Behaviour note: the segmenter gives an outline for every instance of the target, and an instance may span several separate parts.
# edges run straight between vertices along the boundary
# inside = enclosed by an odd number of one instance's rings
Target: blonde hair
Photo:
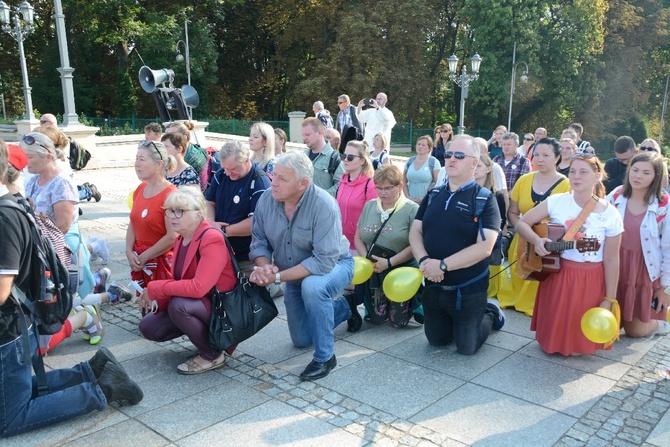
[[[252,151],[250,160],[257,163],[261,169],[264,169],[270,161],[275,158],[275,141],[274,136],[275,136],[273,128],[269,124],[262,122],[254,123],[250,129],[252,132],[255,128],[260,133],[264,141],[264,148],[260,151]]]
[[[172,172],[176,170],[177,166],[177,161],[175,157],[171,155],[168,155],[165,145],[161,142],[155,142],[151,140],[145,140],[140,143],[137,150],[146,149],[152,160],[157,163],[159,162],[163,164],[162,172],[164,177],[167,177],[168,172]]]
[[[189,185],[182,185],[175,191],[168,195],[162,207],[163,209],[176,208],[189,209],[200,212],[202,218],[206,217],[207,205],[204,197],[200,188]]]
[[[495,193],[495,188],[493,174],[493,163],[491,159],[488,154],[480,154],[479,159],[489,170],[486,175],[484,182],[482,186]]]
[[[26,135],[19,143],[20,146],[27,155],[35,155],[45,159],[49,154],[52,158],[54,163],[58,157],[63,156],[63,152],[56,148],[55,147],[50,137],[38,132],[34,132]],[[35,142],[32,144],[27,144],[24,138],[29,136],[34,138]]]
[[[357,150],[357,154],[363,161],[362,169],[361,172],[365,177],[370,178],[374,175],[374,171],[370,157],[368,146],[366,141],[362,141],[352,140],[347,143],[346,147],[351,147]]]

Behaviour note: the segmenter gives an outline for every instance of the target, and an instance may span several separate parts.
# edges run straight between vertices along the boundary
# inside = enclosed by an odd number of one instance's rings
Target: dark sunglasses
[[[441,130],[438,132],[443,133],[449,133],[452,131],[450,130]]]
[[[39,146],[45,149],[50,152],[53,151],[48,146],[38,141],[31,135],[25,135],[22,140],[22,141],[28,145],[32,145],[34,144]]]
[[[594,153],[585,153],[581,152],[571,156],[570,159],[590,159],[596,157],[596,154]]]
[[[447,159],[451,159],[453,155],[454,158],[458,160],[462,160],[466,158],[467,157],[476,158],[476,157],[469,155],[465,154],[464,152],[458,151],[455,152],[451,151],[446,151],[444,154],[444,158]]]
[[[345,154],[341,154],[341,158],[343,161],[345,160],[350,162],[354,160],[355,158],[359,158],[360,156],[361,155]]]
[[[646,151],[657,152],[657,150],[653,147],[644,146],[640,146],[639,149],[641,151]]]
[[[534,141],[534,139],[532,138],[524,138],[524,141]]]
[[[161,161],[163,161],[163,158],[161,153],[154,141],[150,140],[144,140],[139,143],[139,148],[146,148],[152,146],[156,151],[159,155]]]

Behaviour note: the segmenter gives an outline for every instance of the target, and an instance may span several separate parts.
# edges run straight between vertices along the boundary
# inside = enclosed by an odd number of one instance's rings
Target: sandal
[[[191,375],[203,373],[212,370],[220,368],[225,366],[225,356],[223,352],[217,358],[211,361],[205,361],[205,364],[201,364],[196,362],[196,358],[199,358],[204,361],[199,355],[187,360],[186,362],[181,364],[177,366],[178,373],[186,375]]]
[[[100,308],[98,304],[88,305],[84,306],[84,310],[91,315],[93,319],[91,323],[83,328],[84,332],[85,331],[82,338],[87,341],[92,345],[95,345],[99,343],[104,335],[104,329],[102,325],[102,314]],[[90,329],[96,326],[96,331],[91,333]]]

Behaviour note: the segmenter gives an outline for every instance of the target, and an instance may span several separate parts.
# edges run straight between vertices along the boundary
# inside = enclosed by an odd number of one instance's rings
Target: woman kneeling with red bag
[[[196,374],[222,367],[224,363],[224,353],[213,349],[208,345],[211,310],[210,292],[214,286],[220,291],[231,291],[236,285],[235,275],[223,234],[209,225],[206,220],[206,203],[200,189],[190,186],[183,186],[167,197],[164,207],[172,229],[178,236],[175,241],[172,268],[173,279],[151,281],[139,299],[140,308],[148,313],[139,323],[139,330],[145,338],[155,341],[165,341],[186,335],[198,350],[198,355],[179,365],[176,370],[181,374]],[[234,346],[225,351],[231,356]]]

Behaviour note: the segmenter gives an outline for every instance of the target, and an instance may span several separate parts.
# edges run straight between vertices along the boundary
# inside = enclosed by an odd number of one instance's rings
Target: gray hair
[[[511,139],[515,141],[516,145],[520,144],[519,143],[519,138],[517,134],[513,132],[507,132],[502,138],[502,140],[509,140]]]
[[[219,158],[221,162],[229,158],[233,157],[236,161],[240,163],[244,163],[250,159],[250,150],[248,144],[235,140],[224,144],[221,149],[219,153]]]
[[[151,158],[154,162],[163,162],[163,175],[166,176],[168,172],[172,172],[176,169],[177,163],[176,158],[168,153],[164,143],[151,140],[143,140],[138,144],[138,149],[147,149],[148,152]]]
[[[27,155],[36,155],[44,159],[48,154],[52,155],[54,161],[57,157],[58,153],[51,138],[39,132],[33,132],[28,134],[18,143]],[[28,144],[25,140],[26,137],[31,137],[36,141],[32,144]]]
[[[206,217],[207,209],[206,201],[200,188],[190,185],[182,185],[175,191],[168,195],[163,205],[163,209],[182,207],[182,209],[189,209],[199,211],[204,219],[205,215]]]
[[[479,145],[476,140],[472,136],[465,134],[459,134],[453,137],[452,144],[456,142],[461,140],[467,144],[470,148],[472,155],[478,159],[480,158],[481,153]]]
[[[316,109],[322,110],[324,109],[324,105],[322,101],[316,101],[315,103],[314,101],[313,107],[318,108]]]
[[[275,161],[275,166],[281,166],[294,170],[296,175],[296,180],[308,179],[311,183],[314,172],[314,168],[312,163],[308,156],[301,151],[288,151],[288,152],[278,155]]]

